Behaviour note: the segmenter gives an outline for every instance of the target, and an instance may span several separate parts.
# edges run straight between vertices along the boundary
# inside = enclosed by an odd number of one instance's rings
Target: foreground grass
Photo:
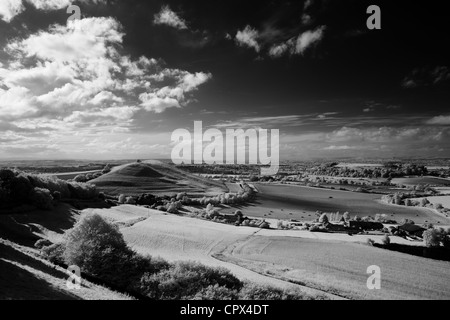
[[[346,243],[294,238],[256,236],[230,250],[223,252],[221,259],[248,268],[257,272],[328,292],[351,299],[450,299],[450,275],[448,271],[450,267],[450,262],[433,260],[355,243]],[[381,290],[368,290],[366,284],[368,277],[367,268],[372,265],[378,265],[381,270]]]
[[[84,280],[83,279],[82,286],[79,290],[69,290],[66,285],[66,281],[69,277],[66,270],[38,257],[26,247],[20,246],[6,240],[0,239],[0,300],[110,300],[131,300],[129,296],[92,283]]]
[[[163,299],[170,300],[174,299],[190,300],[194,299],[221,300],[252,300],[256,299],[265,300],[295,300],[312,299],[299,290],[292,289],[286,290],[243,282],[226,269],[219,267],[211,267],[195,262],[180,262],[170,263],[160,258],[140,255],[129,248],[117,226],[106,221],[99,215],[93,214],[83,216],[73,229],[69,230],[65,236],[65,242],[42,247],[43,255],[51,261],[62,264],[79,266],[82,272],[107,285],[123,292],[127,292],[135,296],[158,300]]]

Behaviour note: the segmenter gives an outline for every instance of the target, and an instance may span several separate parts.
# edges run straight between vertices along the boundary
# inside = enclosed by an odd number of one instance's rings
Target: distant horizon
[[[443,158],[437,157],[422,158],[416,157],[400,157],[378,158],[365,158],[343,157],[339,157],[335,158],[321,158],[299,159],[280,159],[281,164],[285,162],[294,162],[298,161],[302,162],[315,161],[320,161],[326,163],[334,162],[347,163],[361,163],[361,161],[365,163],[372,162],[373,165],[377,162],[398,161],[412,161],[416,160],[421,161],[446,161],[450,163],[450,158],[444,157]],[[47,162],[56,161],[54,162],[60,161],[69,162],[69,161],[92,162],[125,161],[137,161],[156,160],[172,162],[172,159],[163,157],[159,158],[139,157],[135,158],[97,158],[99,159],[91,158],[56,158],[52,159],[48,158],[0,158],[0,163],[5,162],[22,161],[26,162],[31,161],[49,161]],[[251,164],[216,164],[225,166],[228,165],[253,165]],[[186,163],[183,165],[188,165],[191,163]]]

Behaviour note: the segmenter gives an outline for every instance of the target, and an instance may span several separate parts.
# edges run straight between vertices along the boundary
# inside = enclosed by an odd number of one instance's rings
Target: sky
[[[46,0],[0,0],[0,159],[93,159],[169,158],[174,145],[171,139],[172,131],[181,128],[193,131],[194,121],[203,121],[203,129],[216,128],[225,133],[225,129],[280,129],[280,159],[285,160],[409,157],[450,158],[450,47],[448,43],[449,26],[445,2],[338,0],[267,1],[230,1]],[[378,5],[381,10],[381,30],[368,30],[366,23],[370,15],[366,11],[369,5]],[[80,8],[80,19],[69,19],[75,11],[67,11],[70,4]]]

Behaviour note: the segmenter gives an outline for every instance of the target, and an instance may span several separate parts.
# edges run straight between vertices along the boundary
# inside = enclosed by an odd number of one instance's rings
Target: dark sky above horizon
[[[234,129],[249,128],[280,129],[280,156],[282,160],[324,157],[450,157],[450,57],[448,13],[444,1],[414,2],[410,1],[320,0],[285,1],[197,1],[17,0],[4,0],[0,7],[0,158],[170,158],[172,131],[178,128],[193,129],[193,121],[203,121],[204,128]],[[381,30],[368,30],[366,8],[373,3],[381,8]],[[66,9],[71,2],[81,8],[81,19],[68,24]]]

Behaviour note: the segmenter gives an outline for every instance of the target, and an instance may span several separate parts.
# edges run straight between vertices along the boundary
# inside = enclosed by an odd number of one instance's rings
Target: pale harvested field
[[[271,274],[281,278],[289,279],[313,287],[357,299],[450,299],[450,262],[437,261],[385,250],[361,244],[296,238],[255,236],[227,251],[225,255],[231,261],[259,272]],[[378,265],[381,269],[381,290],[368,290],[366,284],[368,277],[367,268],[372,265]]]
[[[433,210],[400,206],[393,206],[379,202],[381,195],[350,192],[336,190],[312,188],[300,186],[261,184],[256,184],[259,191],[255,203],[240,208],[246,216],[281,219],[294,219],[302,221],[310,221],[315,218],[316,211],[331,212],[335,212],[339,211],[342,214],[347,211],[353,216],[357,215],[361,217],[366,216],[375,216],[375,214],[387,214],[390,218],[399,222],[403,219],[407,218],[412,220],[419,224],[423,224],[427,221],[431,223],[440,224],[449,224],[450,220],[436,214]],[[231,208],[223,210],[225,212],[231,212],[236,209]]]
[[[120,228],[126,241],[133,249],[142,254],[148,254],[152,256],[159,256],[170,261],[196,261],[214,267],[225,267],[239,278],[257,283],[270,285],[281,288],[297,288],[312,296],[323,295],[333,299],[338,298],[320,291],[294,284],[271,277],[266,276],[242,267],[216,259],[211,255],[222,251],[232,244],[252,236],[260,230],[255,228],[236,227],[228,225],[214,223],[197,219],[164,214],[160,212],[139,207],[125,205],[109,209],[96,209],[91,211],[110,219],[116,219],[123,211],[127,217],[130,210],[134,210],[136,215],[148,218],[144,221],[139,222],[129,227]],[[123,218],[118,220],[123,223]]]
[[[427,197],[427,198],[431,203],[435,205],[436,204],[441,204],[444,206],[442,207],[449,208],[450,210],[450,196],[439,196],[435,197]]]
[[[192,218],[164,214],[157,211],[131,206],[122,206],[109,209],[96,209],[92,211],[117,221],[127,220],[131,213],[147,219],[121,229],[127,242],[138,252],[162,257],[170,261],[183,260],[193,260],[212,266],[223,266],[242,279],[284,288],[294,286],[293,282],[297,283],[302,290],[309,294],[333,293],[335,297],[366,299],[450,299],[450,263],[423,258],[367,246],[356,241],[366,241],[366,236],[331,235],[305,232],[270,230],[231,226]],[[379,265],[382,271],[382,289],[378,291],[369,291],[366,286],[367,277],[366,270],[369,265]],[[404,240],[393,237],[392,241],[401,244]],[[124,220],[119,217],[124,212]],[[379,243],[378,236],[373,238]]]

